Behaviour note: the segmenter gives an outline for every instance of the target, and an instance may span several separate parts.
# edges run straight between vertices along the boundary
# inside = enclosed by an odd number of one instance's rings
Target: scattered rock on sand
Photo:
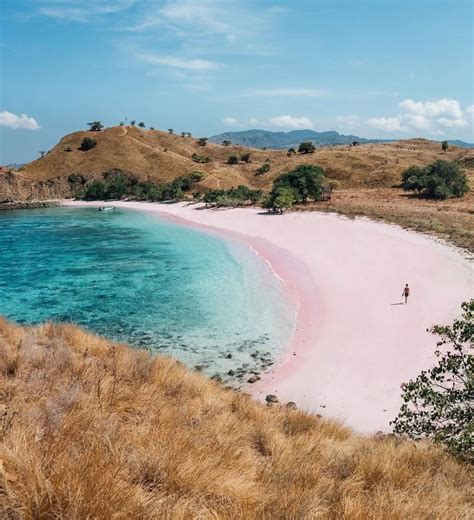
[[[274,404],[278,404],[279,402],[279,400],[277,396],[273,394],[268,394],[265,399],[267,403],[268,406],[270,406]]]
[[[234,376],[235,375],[235,371],[231,369],[232,370],[230,370],[226,373],[230,376]]]
[[[262,378],[258,375],[254,375],[252,376],[248,379],[248,383],[254,383],[260,380]]]

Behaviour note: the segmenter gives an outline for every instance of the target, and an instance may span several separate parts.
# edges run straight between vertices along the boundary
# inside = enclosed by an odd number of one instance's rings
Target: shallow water
[[[50,208],[37,210],[0,211],[0,313],[17,322],[32,324],[47,320],[76,323],[109,338],[175,357],[192,367],[197,366],[210,375],[218,374],[225,380],[238,384],[239,380],[226,375],[230,369],[247,373],[267,365],[289,341],[294,324],[294,312],[282,291],[280,283],[261,260],[244,245],[181,226],[156,216],[134,211],[119,210],[102,214],[93,208]]]

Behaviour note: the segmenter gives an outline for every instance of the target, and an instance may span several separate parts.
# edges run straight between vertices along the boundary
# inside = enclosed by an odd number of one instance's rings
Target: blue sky
[[[127,117],[161,129],[192,132],[195,136],[207,136],[224,131],[257,128],[285,131],[300,128],[332,130],[368,137],[426,137],[434,139],[459,138],[473,142],[473,3],[469,0],[144,0],[3,0],[1,14],[0,163],[23,162],[38,157],[38,150],[48,150],[65,134],[85,127],[87,122],[95,119],[112,126]]]

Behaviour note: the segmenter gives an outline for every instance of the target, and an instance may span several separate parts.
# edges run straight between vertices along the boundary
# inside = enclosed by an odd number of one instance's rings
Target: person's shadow
[[[390,305],[394,306],[397,305],[403,305],[406,303],[404,302],[400,302],[396,303],[391,303]]]

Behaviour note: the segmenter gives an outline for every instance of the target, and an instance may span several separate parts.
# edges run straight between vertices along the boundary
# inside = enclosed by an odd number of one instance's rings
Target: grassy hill
[[[175,361],[105,341],[70,325],[55,326],[48,324],[33,328],[18,327],[0,319],[0,418],[2,423],[0,453],[0,516],[5,519],[64,518],[257,519],[326,519],[347,518],[352,520],[459,519],[468,518],[472,512],[472,470],[430,443],[404,441],[388,436],[362,437],[334,422],[278,405],[268,408],[235,391],[188,370]]]
[[[71,197],[74,191],[68,179],[71,174],[80,174],[88,180],[101,178],[105,172],[118,169],[132,174],[141,180],[168,182],[181,175],[197,170],[206,172],[208,176],[196,186],[201,190],[220,188],[226,189],[242,184],[250,187],[269,190],[278,175],[304,163],[322,166],[328,178],[340,181],[341,189],[335,192],[331,203],[315,205],[313,209],[337,211],[349,215],[366,215],[449,238],[457,244],[474,251],[474,196],[472,192],[463,198],[440,202],[427,202],[394,188],[401,180],[401,173],[411,165],[424,166],[438,159],[457,161],[474,181],[474,149],[451,146],[447,153],[443,153],[439,143],[423,139],[416,139],[379,144],[365,144],[356,147],[344,145],[321,148],[312,154],[289,156],[282,150],[264,150],[240,146],[209,143],[205,146],[200,146],[197,139],[168,134],[164,132],[123,126],[108,128],[100,132],[79,131],[66,136],[45,156],[25,165],[18,172],[0,173],[0,202],[31,199],[39,200]],[[251,163],[227,164],[228,156],[250,153]],[[95,147],[85,152],[78,149],[84,137],[92,137],[98,142]],[[267,161],[270,166],[269,172],[259,175],[255,173]],[[209,163],[198,163],[193,160],[193,154],[209,158]]]

